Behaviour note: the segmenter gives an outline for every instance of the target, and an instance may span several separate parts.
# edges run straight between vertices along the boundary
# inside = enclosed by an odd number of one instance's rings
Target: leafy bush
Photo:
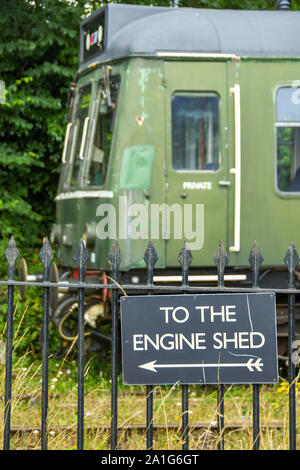
[[[66,108],[69,83],[73,80],[78,63],[79,35],[79,25],[84,13],[84,1],[77,1],[76,5],[65,0],[38,0],[34,1],[14,0],[3,0],[1,4],[0,27],[0,42],[1,78],[6,84],[6,103],[0,106],[0,232],[1,236],[0,249],[3,254],[9,234],[13,235],[22,248],[38,246],[41,236],[47,235],[54,218],[54,199],[57,187],[59,166],[66,121]]]

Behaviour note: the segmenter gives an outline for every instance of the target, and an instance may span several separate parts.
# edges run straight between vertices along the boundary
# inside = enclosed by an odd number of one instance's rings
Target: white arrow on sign
[[[239,363],[210,363],[204,364],[206,363],[196,364],[156,364],[156,360],[137,366],[139,367],[156,373],[158,368],[188,368],[186,367],[193,368],[200,367],[204,368],[211,367],[217,368],[226,367],[247,367],[252,373],[254,370],[261,371],[263,364],[261,358],[259,358],[255,361],[256,359],[252,358],[247,361],[249,362]]]

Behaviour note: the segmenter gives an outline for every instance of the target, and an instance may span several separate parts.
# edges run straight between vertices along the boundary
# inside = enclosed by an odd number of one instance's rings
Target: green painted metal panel
[[[149,188],[151,177],[153,160],[154,158],[154,150],[153,146],[136,145],[125,149],[123,155],[120,176],[120,189],[143,189],[145,190]]]

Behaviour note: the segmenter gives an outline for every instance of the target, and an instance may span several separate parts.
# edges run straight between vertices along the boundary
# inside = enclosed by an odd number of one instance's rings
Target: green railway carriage
[[[250,244],[256,239],[263,252],[266,265],[280,266],[285,248],[292,239],[300,245],[297,214],[299,210],[300,186],[292,183],[300,163],[300,66],[300,13],[283,11],[234,11],[160,8],[110,4],[98,10],[82,24],[80,65],[73,91],[57,201],[57,222],[52,235],[59,246],[61,266],[71,266],[73,250],[84,233],[91,253],[88,267],[94,269],[109,269],[107,256],[113,235],[118,238],[124,255],[121,268],[125,270],[140,268],[147,239],[151,238],[151,219],[148,228],[141,228],[141,237],[134,239],[119,231],[119,219],[124,216],[129,224],[136,214],[119,214],[119,210],[135,203],[181,206],[183,221],[184,205],[204,205],[191,213],[197,223],[198,235],[186,240],[197,247],[193,250],[194,266],[210,266],[218,241],[222,240],[230,255],[229,266],[246,266]],[[159,255],[158,268],[178,267],[177,258],[185,233],[182,226],[182,237],[174,238],[172,216],[178,206],[170,213],[170,237],[156,240],[155,245]],[[116,228],[106,227],[107,238],[102,239],[96,234],[101,217],[97,216],[97,209],[102,203],[113,204],[116,210]]]
[[[81,237],[85,236],[89,253],[88,270],[98,276],[109,270],[108,254],[113,240],[118,239],[123,256],[121,266],[124,279],[135,282],[142,278],[144,265],[143,257],[148,240],[152,239],[159,256],[154,282],[173,281],[178,270],[178,254],[185,238],[192,249],[194,275],[190,280],[200,282],[215,273],[213,258],[218,243],[221,239],[229,255],[227,280],[246,281],[249,251],[255,239],[264,255],[265,279],[278,272],[291,239],[300,247],[299,219],[300,200],[300,12],[276,10],[272,11],[252,11],[170,8],[109,4],[93,13],[81,24],[80,66],[71,88],[70,107],[57,198],[57,219],[51,235],[57,246],[60,267],[69,269],[74,267],[73,253]]]

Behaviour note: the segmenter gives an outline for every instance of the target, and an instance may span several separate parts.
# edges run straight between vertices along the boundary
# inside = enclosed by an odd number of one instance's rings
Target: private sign
[[[121,317],[123,380],[127,385],[176,384],[259,383],[274,383],[278,381],[278,365],[276,331],[276,306],[274,294],[243,294],[142,296],[121,297]]]

